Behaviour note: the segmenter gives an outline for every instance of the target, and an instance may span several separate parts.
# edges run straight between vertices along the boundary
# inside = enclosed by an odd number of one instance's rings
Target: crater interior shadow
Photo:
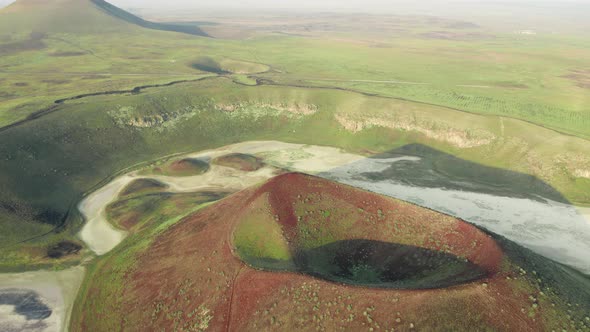
[[[486,277],[489,273],[479,266],[464,259],[451,254],[408,245],[369,240],[342,240],[312,249],[298,252],[295,257],[296,268],[301,272],[326,280],[354,285],[384,288],[413,289],[427,289],[448,287],[466,283]]]

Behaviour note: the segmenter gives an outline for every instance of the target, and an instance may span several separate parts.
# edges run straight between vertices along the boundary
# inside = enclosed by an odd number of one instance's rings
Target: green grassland
[[[246,40],[220,40],[183,34],[142,29],[128,24],[116,23],[113,29],[73,32],[67,26],[47,30],[45,35],[32,37],[33,28],[22,27],[11,34],[1,28],[0,43],[5,49],[0,70],[0,89],[4,95],[0,103],[0,124],[9,124],[51,104],[53,100],[83,93],[112,90],[153,83],[160,83],[192,78],[208,72],[192,65],[204,58],[212,59],[223,71],[237,73],[236,81],[254,84],[241,75],[248,73],[260,73],[272,68],[269,72],[258,75],[281,83],[345,88],[376,94],[445,106],[468,112],[514,117],[583,137],[590,137],[589,93],[582,79],[590,65],[590,41],[581,37],[541,35],[528,38],[513,34],[499,33],[494,38],[465,40],[443,40],[420,37],[419,31],[428,31],[428,26],[413,28],[416,33],[392,36],[382,40],[379,44],[330,36],[311,38],[282,35],[262,35]],[[40,44],[26,47],[34,37]],[[93,16],[88,22],[104,20]]]
[[[289,245],[284,236],[284,231],[281,226],[270,213],[269,209],[264,205],[267,199],[259,199],[253,203],[252,211],[246,214],[243,221],[238,224],[233,234],[233,243],[238,256],[244,261],[253,266],[265,268],[271,270],[293,271],[295,268],[291,251]]]
[[[517,118],[584,137],[589,137],[590,129],[588,110],[588,88],[579,87],[574,80],[566,78],[572,70],[588,68],[588,42],[561,40],[545,37],[529,40],[508,35],[491,41],[458,42],[404,39],[395,41],[395,46],[375,48],[337,42],[307,40],[294,38],[274,41],[286,49],[297,47],[297,58],[285,57],[280,66],[272,65],[286,72],[295,73],[293,78],[275,74],[277,81],[318,86],[331,86],[352,89],[364,92],[445,106],[468,112],[498,115]],[[259,51],[261,60],[273,63],[266,52]],[[389,83],[371,82],[365,81],[390,81]],[[356,83],[349,80],[361,80]]]
[[[139,163],[178,153],[196,151],[248,140],[275,140],[341,147],[349,151],[370,155],[390,150],[411,143],[420,143],[480,164],[532,174],[551,184],[569,200],[581,204],[589,204],[590,180],[575,175],[576,169],[587,167],[588,146],[587,141],[516,120],[470,114],[433,106],[328,89],[296,88],[265,85],[250,87],[234,83],[228,78],[213,78],[167,87],[148,89],[139,94],[89,97],[64,103],[54,112],[43,117],[0,132],[0,155],[5,157],[0,165],[1,201],[0,218],[4,246],[0,265],[24,262],[20,242],[31,239],[27,245],[40,245],[33,238],[59,225],[77,225],[68,213],[83,195],[119,171]],[[368,125],[361,131],[346,130],[347,122],[363,121],[371,118],[384,119],[384,126]],[[393,113],[397,122],[406,123],[409,127],[388,126]],[[486,144],[462,147],[463,140],[468,143],[483,140]],[[445,139],[449,137],[459,136],[459,141]],[[302,114],[301,109],[315,111]]]

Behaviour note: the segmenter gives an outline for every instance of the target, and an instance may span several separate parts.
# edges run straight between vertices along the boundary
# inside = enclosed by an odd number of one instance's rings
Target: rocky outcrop
[[[462,129],[454,128],[448,125],[427,120],[407,117],[391,117],[381,116],[353,117],[349,115],[341,114],[336,114],[335,116],[340,125],[348,131],[356,133],[368,128],[375,127],[380,127],[400,130],[417,132],[424,135],[429,138],[445,142],[460,148],[470,148],[487,145],[493,142],[497,137],[490,132],[479,129]]]

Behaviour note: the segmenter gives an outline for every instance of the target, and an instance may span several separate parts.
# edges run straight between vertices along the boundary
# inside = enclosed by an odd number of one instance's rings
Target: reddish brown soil
[[[131,331],[194,330],[207,327],[210,331],[310,331],[321,330],[378,331],[444,330],[455,331],[498,330],[509,331],[543,331],[545,326],[539,315],[528,316],[531,305],[529,297],[535,290],[525,278],[506,278],[518,274],[500,248],[489,236],[465,222],[406,203],[301,174],[286,174],[273,179],[264,185],[237,193],[188,217],[160,235],[138,258],[137,268],[125,275],[126,285],[118,311],[108,314],[120,316],[121,330]],[[334,204],[352,214],[358,213],[359,219],[342,234],[338,234],[338,221],[327,218],[324,226],[334,230],[335,236],[391,241],[392,237],[430,249],[440,249],[466,258],[490,272],[488,278],[453,287],[429,290],[407,290],[364,288],[324,281],[304,274],[260,271],[247,266],[233,254],[232,232],[254,201],[268,196],[269,205],[292,240],[297,240],[295,211],[300,203],[312,207],[321,203]],[[82,317],[74,330],[82,328],[93,330]],[[371,214],[386,215],[382,218],[367,219],[361,209]],[[110,299],[95,298],[84,310],[93,313],[92,302]]]
[[[197,160],[189,159],[183,159],[170,162],[164,165],[154,167],[151,169],[151,173],[156,174],[168,175],[179,176],[191,176],[203,174],[209,170],[209,166],[206,162]]]
[[[130,195],[134,195],[146,193],[151,192],[161,191],[167,188],[168,186],[156,180],[150,179],[137,179],[128,184],[121,192],[119,196],[121,197]]]
[[[452,288],[429,290],[389,290],[354,287],[339,285],[297,274],[262,272],[254,270],[246,270],[240,274],[235,284],[234,299],[241,305],[234,305],[231,316],[231,331],[273,331],[278,329],[293,330],[308,330],[324,329],[328,331],[344,329],[350,331],[377,329],[404,331],[412,330],[411,325],[418,331],[473,331],[489,329],[508,331],[534,331],[541,330],[539,324],[520,311],[522,307],[530,307],[526,294],[521,294],[501,278],[495,278]]]
[[[255,171],[263,167],[264,167],[264,163],[258,158],[253,156],[237,153],[233,153],[216,158],[213,162],[216,164],[222,166],[229,167],[248,172]]]
[[[126,230],[130,230],[134,228],[138,223],[141,217],[140,214],[136,213],[130,213],[122,218],[122,221],[117,225],[120,227]]]
[[[193,166],[191,162],[187,160],[181,160],[173,162],[170,166],[170,170],[175,172],[179,172],[190,171],[192,167]]]
[[[166,165],[164,169],[160,169],[161,172],[168,174],[172,174],[180,176],[185,175],[197,175],[202,174],[208,171],[209,165],[205,162],[199,160],[189,159],[183,159],[171,162],[167,167]],[[156,172],[156,169],[153,170]]]

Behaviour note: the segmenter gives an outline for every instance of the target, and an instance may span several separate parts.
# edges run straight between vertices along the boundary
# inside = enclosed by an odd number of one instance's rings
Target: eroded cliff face
[[[294,103],[296,104],[276,103],[254,102],[248,102],[246,103],[220,104],[216,104],[216,109],[226,112],[238,112],[240,111],[248,113],[257,112],[263,115],[275,113],[286,113],[299,116],[303,116],[315,114],[318,110],[318,106],[311,104],[302,104]]]
[[[445,124],[441,124],[423,119],[394,116],[389,117],[384,115],[380,116],[356,117],[344,114],[336,114],[335,116],[340,125],[349,131],[355,133],[371,127],[381,127],[393,129],[418,132],[429,138],[445,142],[460,148],[471,148],[491,144],[497,137],[490,132],[480,129],[470,130],[466,130],[454,128]]]

